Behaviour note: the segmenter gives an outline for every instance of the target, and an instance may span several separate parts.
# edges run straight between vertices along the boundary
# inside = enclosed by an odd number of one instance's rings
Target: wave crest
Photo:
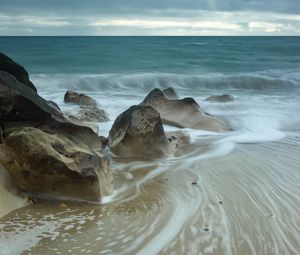
[[[198,88],[201,89],[241,89],[254,90],[294,88],[299,84],[300,73],[291,73],[288,75],[279,76],[278,74],[273,76],[269,74],[260,73],[240,74],[225,75],[223,74],[197,75],[187,75],[160,73],[143,73],[139,74],[55,74],[36,74],[31,77],[36,86],[41,89],[57,90],[62,89],[73,89],[83,91],[87,91],[115,89],[135,89],[139,91],[148,91],[153,88],[164,88],[170,86],[177,88],[192,89]]]

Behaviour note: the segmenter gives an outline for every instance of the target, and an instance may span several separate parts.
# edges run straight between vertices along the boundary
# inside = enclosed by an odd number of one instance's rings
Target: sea
[[[300,174],[299,170],[300,126],[300,37],[163,37],[159,36],[117,37],[37,37],[0,37],[0,50],[25,67],[42,97],[56,102],[64,113],[77,113],[79,106],[63,103],[64,93],[69,89],[86,94],[96,99],[99,107],[108,112],[109,122],[97,123],[100,135],[107,136],[116,117],[133,105],[139,104],[152,89],[173,87],[180,97],[193,97],[205,112],[223,119],[230,126],[230,131],[218,133],[203,130],[183,129],[191,138],[191,146],[181,156],[149,162],[124,160],[113,158],[112,165],[115,181],[114,194],[99,201],[99,205],[68,204],[62,207],[56,205],[40,204],[20,209],[0,220],[0,253],[7,254],[80,254],[299,254],[299,238]],[[234,96],[234,101],[226,103],[214,103],[206,100],[207,96],[227,94]],[[166,131],[178,130],[173,127],[164,125]]]
[[[300,104],[300,37],[163,37],[159,36],[123,37],[35,37],[0,37],[0,50],[22,65],[28,70],[31,79],[38,89],[40,94],[50,100],[56,101],[65,112],[75,110],[70,106],[63,104],[63,94],[69,89],[85,93],[94,97],[98,100],[99,106],[106,110],[110,116],[111,122],[103,124],[102,132],[106,136],[115,117],[132,105],[140,103],[147,94],[154,88],[161,88],[173,87],[181,97],[194,97],[206,112],[224,118],[230,125],[232,129],[239,132],[256,133],[258,139],[273,139],[272,135],[278,135],[278,131],[290,131],[294,129],[299,129],[300,119],[298,112]],[[209,95],[229,94],[235,97],[235,101],[227,104],[208,103],[205,100]]]

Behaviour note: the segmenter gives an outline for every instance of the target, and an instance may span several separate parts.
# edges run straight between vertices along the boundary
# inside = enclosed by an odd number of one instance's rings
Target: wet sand
[[[107,204],[99,205],[77,204],[65,202],[66,206],[60,206],[60,203],[41,203],[19,209],[8,214],[0,220],[0,248],[1,254],[130,254],[287,254],[298,254],[300,249],[300,156],[300,135],[295,133],[275,142],[240,144],[225,143],[218,147],[202,145],[211,138],[197,142],[200,146],[177,158],[154,162],[133,162],[128,165],[120,160],[114,164],[117,195],[106,200]]]

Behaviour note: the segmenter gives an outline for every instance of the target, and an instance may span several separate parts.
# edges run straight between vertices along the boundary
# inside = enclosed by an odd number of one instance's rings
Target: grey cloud
[[[108,35],[113,34],[140,35],[181,34],[186,35],[219,34],[234,35],[271,34],[300,34],[300,0],[294,0],[178,0],[91,0],[87,1],[71,0],[54,0],[50,1],[42,0],[0,0],[0,35]]]
[[[6,11],[11,13],[38,12],[51,12],[54,14],[60,13],[87,14],[91,14],[124,13],[122,14],[154,10],[205,10],[234,11],[247,10],[270,12],[300,13],[300,0],[217,0],[136,0],[91,0],[87,1],[79,0],[50,0],[17,0],[11,1],[5,0],[1,0],[0,6],[2,11]]]

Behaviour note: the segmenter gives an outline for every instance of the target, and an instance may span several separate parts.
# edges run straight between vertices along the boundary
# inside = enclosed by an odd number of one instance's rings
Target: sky
[[[300,35],[300,0],[0,0],[0,35],[130,35],[237,35]]]

